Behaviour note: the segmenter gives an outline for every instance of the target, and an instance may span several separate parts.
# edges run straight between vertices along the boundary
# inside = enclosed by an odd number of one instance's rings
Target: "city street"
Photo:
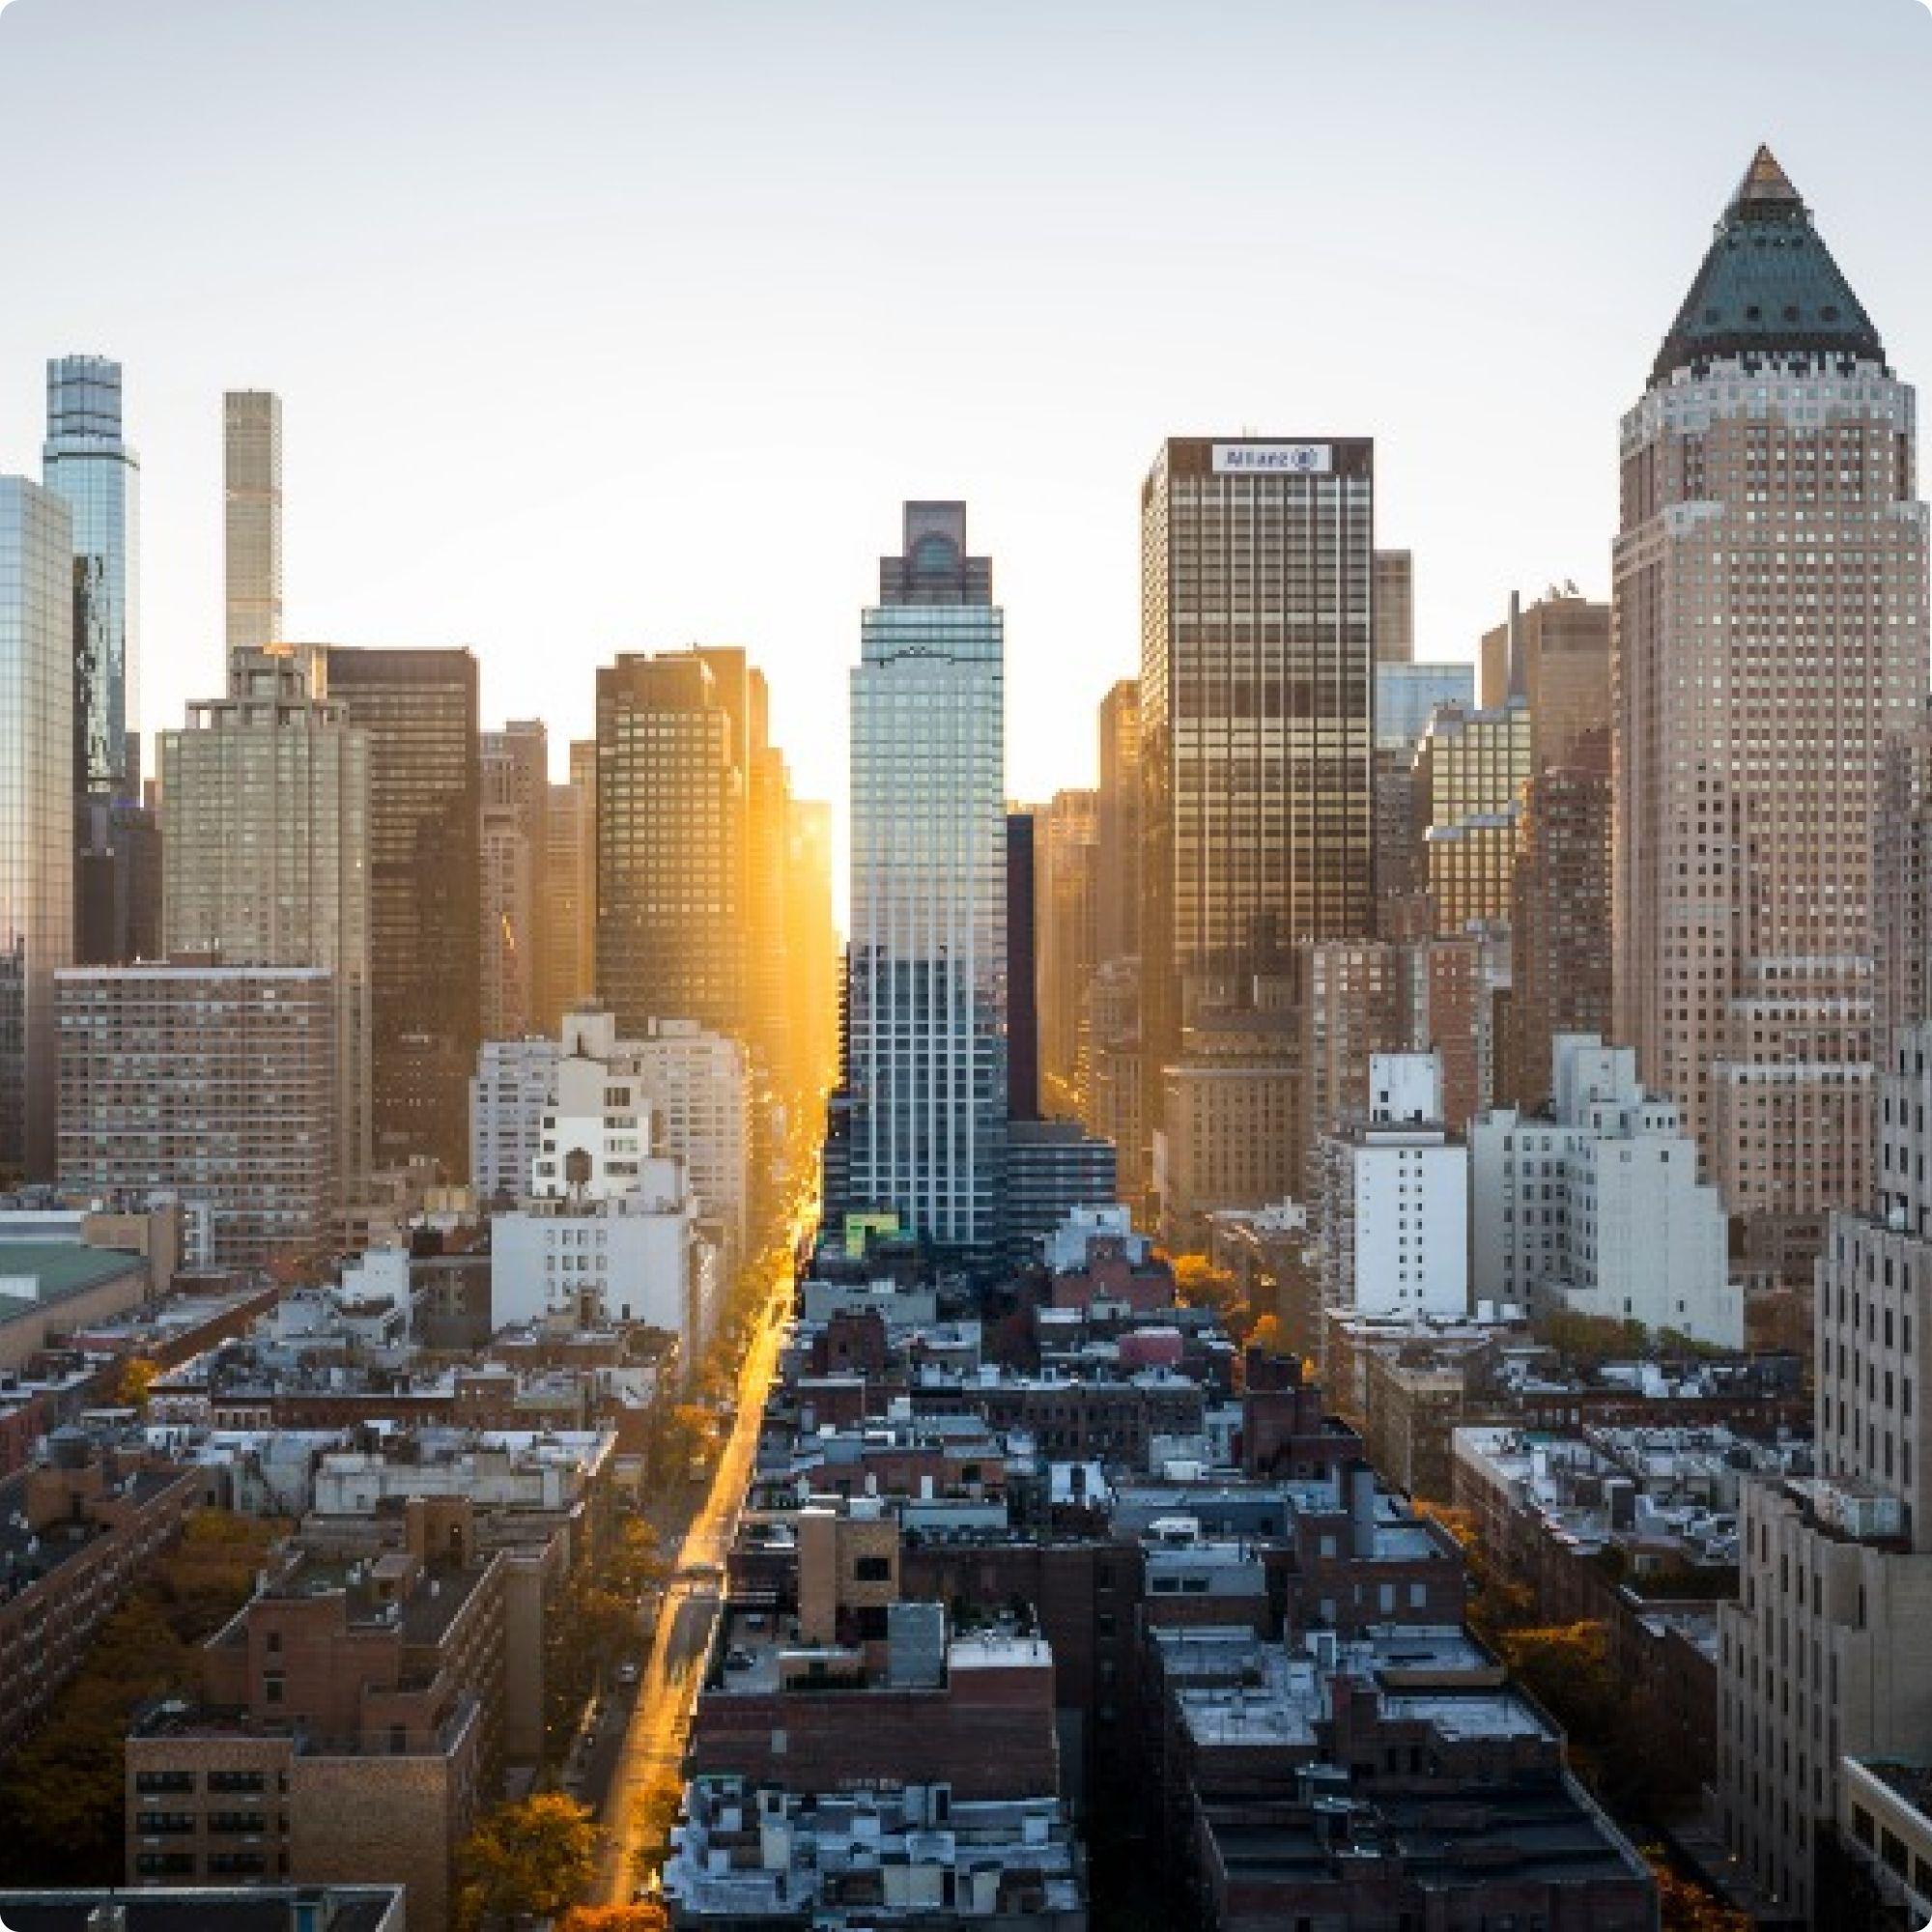
[[[754,1457],[764,1406],[771,1386],[783,1324],[771,1320],[771,1311],[787,1303],[792,1291],[792,1253],[788,1244],[777,1260],[764,1312],[756,1322],[740,1377],[737,1418],[717,1463],[709,1489],[683,1540],[677,1576],[669,1583],[601,1818],[607,1833],[595,1890],[598,1903],[628,1903],[637,1883],[636,1859],[643,1841],[640,1812],[643,1799],[656,1777],[679,1770],[684,1738],[721,1601],[722,1574]]]

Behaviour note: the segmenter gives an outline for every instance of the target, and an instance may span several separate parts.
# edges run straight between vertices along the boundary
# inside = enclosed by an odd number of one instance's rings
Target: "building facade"
[[[1520,789],[1532,770],[1532,721],[1525,701],[1512,697],[1497,707],[1468,711],[1445,704],[1435,709],[1417,746],[1413,765],[1413,807],[1422,842],[1422,880],[1431,899],[1435,932],[1450,938],[1474,928],[1508,924]]]
[[[542,721],[512,721],[501,731],[483,733],[480,753],[480,1009],[483,1036],[490,1039],[515,1038],[535,1028],[544,971],[543,870],[548,852],[549,759],[547,730]]]
[[[1284,952],[1301,939],[1362,937],[1373,929],[1374,446],[1367,439],[1321,441],[1173,439],[1164,443],[1142,489],[1143,1041],[1150,1129],[1157,1127],[1166,1069],[1179,1052],[1182,1024],[1204,1007],[1239,1000],[1258,974],[1279,971]]]
[[[65,498],[22,477],[0,477],[0,1168],[29,1179],[51,1179],[56,1165],[55,1123],[58,1078],[55,972],[72,961],[74,938],[74,610],[71,514]]]
[[[268,391],[228,391],[223,397],[226,639],[228,648],[256,647],[282,640],[282,416],[280,396]]]
[[[241,1268],[312,1257],[327,1247],[339,1221],[343,1199],[337,1153],[337,1000],[330,973],[314,967],[209,965],[62,970],[57,979],[59,1041],[59,1182],[64,1191],[94,1198],[176,1191],[206,1228],[209,1264]]]
[[[852,836],[847,1042],[849,1196],[853,1208],[896,1211],[907,1229],[944,1248],[984,1253],[1000,1240],[1008,1092],[1007,823],[1004,800],[1004,616],[992,598],[990,560],[967,554],[964,504],[918,501],[905,505],[903,554],[881,560],[880,602],[863,613],[861,662],[852,673]]]
[[[1730,205],[1621,437],[1621,521],[1614,555],[1616,1035],[1635,1046],[1644,1083],[1676,1097],[1752,1254],[1768,1271],[1806,1279],[1831,1207],[1865,1198],[1871,1072],[1873,811],[1885,735],[1917,722],[1928,677],[1925,505],[1916,496],[1915,393],[1889,366],[1880,337],[1776,160],[1760,149]]]
[[[1583,598],[1573,585],[1552,588],[1526,609],[1514,594],[1507,621],[1483,637],[1478,658],[1484,674],[1483,706],[1496,707],[1518,697],[1527,706],[1532,726],[1532,768],[1567,763],[1583,735],[1607,729],[1610,718],[1610,606]]]
[[[231,653],[226,696],[189,705],[187,728],[163,733],[160,750],[165,802],[163,943],[167,956],[219,965],[317,967],[328,973],[337,1003],[335,1093],[341,1112],[335,1141],[336,1169],[349,1200],[372,1168],[371,1045],[370,744],[337,704],[311,696],[305,660],[280,646]]]
[[[301,649],[312,668],[312,694],[340,705],[351,726],[367,733],[369,771],[368,850],[374,1141],[379,1163],[387,1166],[428,1153],[452,1176],[462,1173],[467,1142],[467,1087],[480,1037],[478,931],[480,889],[478,672],[469,648],[425,649],[324,645]]]

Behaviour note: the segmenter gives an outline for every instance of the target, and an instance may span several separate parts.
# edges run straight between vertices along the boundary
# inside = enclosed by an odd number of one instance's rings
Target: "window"
[[[881,1555],[859,1556],[854,1562],[854,1579],[863,1582],[879,1582],[891,1580],[891,1559]]]

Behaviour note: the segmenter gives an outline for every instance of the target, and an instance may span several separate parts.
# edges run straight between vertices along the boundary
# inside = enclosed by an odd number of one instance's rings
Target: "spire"
[[[1760,144],[1727,209],[1727,215],[1736,216],[1752,208],[1804,211],[1802,198],[1767,144]]]
[[[1881,338],[1813,224],[1810,212],[1768,146],[1760,145],[1719,220],[1709,250],[1652,369],[1653,386],[1686,366],[1743,355],[1823,355],[1884,363]]]

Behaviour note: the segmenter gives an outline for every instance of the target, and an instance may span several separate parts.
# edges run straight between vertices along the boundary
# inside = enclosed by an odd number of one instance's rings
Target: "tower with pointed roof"
[[[1915,393],[1889,366],[1881,337],[1777,160],[1761,147],[1729,203],[1621,436],[1621,521],[1614,551],[1615,997],[1619,1039],[1636,1047],[1644,1082],[1676,1097],[1746,1240],[1747,1263],[1761,1276],[1808,1283],[1829,1209],[1866,1198],[1872,1071],[1872,830],[1883,744],[1913,718],[1927,682],[1926,507],[1916,496]]]

